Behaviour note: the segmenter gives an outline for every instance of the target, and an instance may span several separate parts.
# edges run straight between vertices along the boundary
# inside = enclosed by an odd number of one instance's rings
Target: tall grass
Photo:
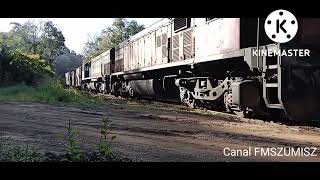
[[[100,99],[95,97],[91,97],[90,95],[83,92],[77,91],[79,90],[65,88],[58,80],[50,80],[52,81],[36,86],[28,86],[24,84],[13,85],[5,87],[0,87],[0,101],[5,101],[28,102],[38,102],[52,104],[59,104],[84,105],[98,105],[104,102]]]

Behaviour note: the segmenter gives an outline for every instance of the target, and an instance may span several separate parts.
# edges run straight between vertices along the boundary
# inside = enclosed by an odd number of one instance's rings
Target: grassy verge
[[[64,136],[62,143],[66,146],[64,152],[59,154],[45,151],[40,151],[28,145],[18,145],[13,143],[9,136],[5,138],[0,131],[0,162],[125,162],[132,161],[128,159],[115,154],[112,150],[112,144],[116,137],[117,136],[111,136],[111,138],[108,137],[111,135],[111,122],[108,117],[104,117],[101,119],[102,125],[101,123],[100,134],[101,136],[100,141],[93,145],[91,149],[82,149],[80,146],[81,142],[79,137],[80,131],[76,129],[72,125],[71,120],[69,119]]]
[[[0,161],[9,162],[36,162],[43,161],[45,158],[46,157],[42,154],[38,152],[37,152],[32,148],[31,148],[27,145],[26,147],[22,147],[10,144],[2,144],[4,143],[0,144]]]
[[[52,80],[48,83],[46,83],[36,86],[28,86],[23,84],[7,86],[5,87],[0,87],[0,101],[4,101],[27,102],[38,102],[52,104],[65,104],[85,106],[94,106],[103,104],[103,100],[99,98],[95,97],[91,97],[90,95],[83,92],[78,91],[74,89],[68,89],[63,86],[58,80]]]

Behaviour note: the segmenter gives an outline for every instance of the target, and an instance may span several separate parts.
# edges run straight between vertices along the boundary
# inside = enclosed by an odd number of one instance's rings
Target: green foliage
[[[71,120],[69,119],[68,127],[66,128],[67,132],[65,137],[67,142],[66,147],[66,152],[71,156],[69,157],[71,161],[80,161],[81,159],[82,152],[81,151],[78,140],[77,140],[79,133],[78,131],[73,128],[71,124]]]
[[[53,161],[57,162],[62,161],[76,162],[83,161],[111,161],[115,160],[117,161],[122,160],[112,154],[111,143],[115,140],[116,136],[112,136],[110,142],[107,136],[111,135],[110,134],[110,121],[108,117],[102,118],[101,135],[100,142],[96,145],[98,152],[95,151],[91,152],[82,151],[80,147],[79,135],[79,131],[74,128],[69,117],[68,126],[66,127],[66,131],[64,135],[65,145],[65,153],[61,154],[37,152],[32,147],[30,148],[28,144],[24,147],[10,144],[5,141],[3,134],[0,134],[0,161],[15,162],[38,162]]]
[[[107,28],[102,31],[100,35],[92,38],[87,42],[83,51],[84,57],[85,55],[85,60],[88,60],[110,49],[115,47],[120,43],[128,39],[132,36],[141,31],[144,29],[144,25],[140,25],[135,21],[130,21],[130,22],[123,18],[115,18],[113,23],[112,26]]]
[[[51,61],[49,62],[52,63],[53,59],[58,56],[62,54],[64,49],[66,48],[64,43],[65,41],[65,39],[61,31],[57,28],[54,25],[51,21],[47,21],[49,22],[45,22],[43,26],[43,33],[40,38],[41,38],[39,45],[39,50],[42,54],[43,57]]]
[[[52,75],[54,74],[46,60],[41,59],[39,55],[35,54],[31,54],[29,55],[21,53],[16,51],[17,52],[11,52],[7,53],[7,57],[8,63],[7,61],[6,67],[4,71],[7,71],[7,74],[9,74],[7,81],[24,82],[28,84],[34,84],[44,77],[46,75],[54,76]]]
[[[24,147],[14,146],[7,143],[4,138],[2,134],[0,137],[0,161],[4,161],[21,162],[38,162],[43,160],[44,158],[44,156],[40,153],[36,152],[31,146],[30,148],[28,144]]]
[[[43,157],[44,158],[42,154],[35,151],[34,150],[33,148],[29,148],[28,145],[25,148],[17,146],[7,146],[0,150],[3,154],[4,158],[3,156],[4,161],[9,160],[15,162],[37,162],[42,161]]]
[[[57,104],[61,103],[66,104],[84,106],[98,106],[104,103],[102,99],[95,98],[83,92],[78,91],[74,89],[65,89],[61,82],[58,80],[52,80],[47,83],[43,83],[38,86],[28,86],[24,84],[12,85],[13,86],[0,87],[0,101],[7,101],[30,102],[39,102],[53,104]]]
[[[13,23],[14,27],[6,36],[6,44],[9,48],[14,49],[22,53],[29,54],[39,54],[42,58],[47,60],[51,64],[54,58],[62,54],[66,48],[64,43],[65,39],[61,31],[50,21],[45,22],[41,21],[37,22],[37,23],[32,21],[27,21],[25,24]]]
[[[112,136],[110,141],[108,140],[108,136],[110,133],[110,124],[111,122],[109,118],[107,117],[103,117],[101,121],[102,121],[102,125],[100,133],[101,135],[100,140],[97,146],[97,148],[99,152],[102,156],[102,157],[106,157],[105,158],[111,155],[112,151],[111,150],[111,143],[115,140],[116,136]]]
[[[8,32],[0,32],[0,83],[15,82],[24,82],[28,84],[34,84],[45,76],[49,75],[53,75],[52,69],[54,65],[54,61],[59,55],[71,53],[65,45],[65,39],[61,31],[50,21],[45,22],[41,21],[37,22],[32,21],[28,21],[24,24],[14,23],[10,23],[14,25],[12,30]]]

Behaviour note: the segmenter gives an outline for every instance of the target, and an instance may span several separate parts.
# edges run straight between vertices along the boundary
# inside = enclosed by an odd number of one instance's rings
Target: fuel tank
[[[147,80],[135,80],[131,82],[131,88],[132,88],[134,93],[138,94],[143,97],[155,98],[160,95],[162,94],[162,86],[161,82],[157,81],[153,79],[149,79]]]

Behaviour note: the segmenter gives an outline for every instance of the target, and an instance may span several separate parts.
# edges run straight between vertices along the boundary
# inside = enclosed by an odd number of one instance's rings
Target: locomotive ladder
[[[263,96],[265,103],[268,108],[283,109],[283,106],[281,98],[281,56],[277,56],[273,57],[264,56],[262,57],[263,61]],[[272,50],[276,50],[280,48],[280,45],[273,45],[271,46],[266,46],[266,48]],[[271,83],[268,79],[271,77],[275,77]]]

